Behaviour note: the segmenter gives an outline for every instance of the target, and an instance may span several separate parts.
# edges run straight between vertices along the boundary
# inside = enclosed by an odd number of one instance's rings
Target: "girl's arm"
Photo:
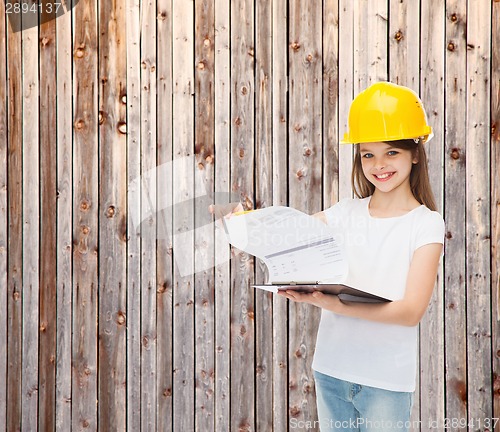
[[[309,303],[342,315],[385,323],[409,326],[414,326],[418,324],[426,311],[431,298],[436,279],[441,252],[443,246],[439,243],[431,243],[418,248],[414,253],[409,270],[404,299],[387,303],[372,304],[368,303],[343,302],[336,296],[317,292],[310,294],[298,293],[293,291],[281,292],[279,294],[295,301]]]
[[[316,213],[312,215],[312,216],[317,218],[326,224],[328,223],[324,211],[323,211]]]

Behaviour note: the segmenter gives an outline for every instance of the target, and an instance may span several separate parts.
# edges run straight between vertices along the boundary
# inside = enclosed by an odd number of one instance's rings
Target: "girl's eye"
[[[370,158],[374,156],[370,153],[366,153],[361,157],[366,158]]]
[[[394,156],[398,154],[400,152],[394,151],[389,151],[388,154],[390,156]]]

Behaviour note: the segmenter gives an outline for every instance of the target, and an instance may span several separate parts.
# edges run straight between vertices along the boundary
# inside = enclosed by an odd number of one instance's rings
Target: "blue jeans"
[[[350,431],[354,432],[369,431],[387,431],[408,432],[410,425],[410,417],[413,399],[413,392],[396,392],[352,383],[342,380],[314,371],[316,390],[318,417],[321,432],[328,431]]]

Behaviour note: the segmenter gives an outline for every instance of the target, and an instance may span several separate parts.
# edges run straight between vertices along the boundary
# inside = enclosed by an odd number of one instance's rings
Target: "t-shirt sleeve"
[[[346,199],[342,199],[335,204],[327,209],[323,210],[326,217],[328,225],[337,226],[339,223],[341,219],[342,210],[346,203]]]
[[[445,224],[443,219],[441,215],[437,212],[433,211],[428,214],[422,221],[417,232],[415,243],[415,250],[424,245],[434,243],[440,243],[444,245],[445,228]],[[441,257],[444,253],[444,250],[441,254]]]

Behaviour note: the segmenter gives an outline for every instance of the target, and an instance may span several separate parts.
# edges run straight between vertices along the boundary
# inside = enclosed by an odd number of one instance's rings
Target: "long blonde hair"
[[[394,147],[405,150],[411,150],[412,156],[417,158],[418,162],[416,164],[412,164],[412,168],[410,174],[410,186],[412,193],[416,200],[430,209],[436,211],[437,209],[434,195],[432,191],[429,179],[428,170],[427,157],[423,143],[420,139],[416,142],[412,139],[403,139],[405,140],[391,141],[387,143]],[[361,162],[360,147],[357,143],[354,159],[351,181],[352,188],[355,194],[359,198],[364,198],[370,196],[374,193],[375,186],[367,180],[363,172]]]

